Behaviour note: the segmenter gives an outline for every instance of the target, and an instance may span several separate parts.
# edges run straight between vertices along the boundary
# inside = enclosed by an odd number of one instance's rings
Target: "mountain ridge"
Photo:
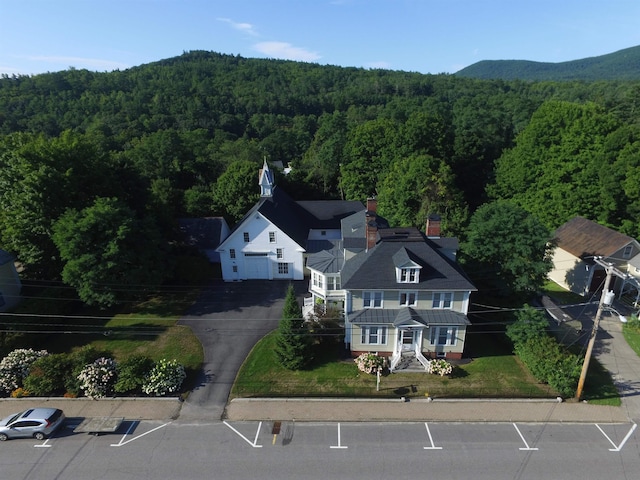
[[[453,75],[468,78],[502,80],[557,81],[565,81],[582,80],[587,81],[610,80],[640,80],[640,45],[598,56],[556,63],[524,60],[482,60],[458,71]]]

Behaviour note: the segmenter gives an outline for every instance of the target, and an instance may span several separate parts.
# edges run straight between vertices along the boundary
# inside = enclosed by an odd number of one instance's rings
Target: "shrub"
[[[162,359],[155,363],[152,369],[142,387],[143,392],[150,395],[163,396],[169,393],[174,393],[178,391],[186,377],[186,373],[184,367],[175,360],[170,360]]]
[[[110,352],[99,350],[91,346],[86,346],[72,353],[70,357],[71,361],[71,374],[66,376],[65,383],[65,388],[67,392],[77,395],[79,395],[82,390],[79,375],[85,367],[100,358],[107,358],[111,357]]]
[[[300,370],[306,368],[311,362],[313,358],[312,344],[312,340],[309,329],[305,321],[302,317],[302,310],[297,302],[293,286],[289,285],[286,295],[282,315],[277,332],[275,352],[281,366],[289,370]]]
[[[116,363],[113,359],[101,357],[90,364],[86,365],[78,376],[78,380],[80,380],[80,387],[88,398],[102,398],[112,392],[116,379]]]
[[[437,359],[435,360],[430,360],[428,364],[427,371],[429,373],[438,375],[443,376],[451,374],[453,369],[452,365],[444,359]]]
[[[117,380],[114,387],[115,392],[120,393],[142,393],[142,387],[154,364],[153,360],[144,356],[137,355],[128,358],[117,365]]]
[[[38,359],[32,364],[28,375],[24,381],[24,386],[33,396],[51,396],[61,394],[65,392],[65,384],[68,377],[72,375],[72,359],[66,353],[58,353],[44,356]]]
[[[383,367],[384,363],[384,358],[372,353],[363,353],[354,360],[359,370],[363,372],[371,374],[376,372]]]
[[[13,391],[12,391],[10,396],[13,398],[20,398],[25,397],[30,395],[30,392],[27,390],[22,388],[18,388]]]
[[[28,376],[30,367],[38,358],[48,355],[47,350],[36,351],[32,349],[16,349],[10,353],[0,361],[0,389],[6,394],[14,390],[23,386],[24,379]]]

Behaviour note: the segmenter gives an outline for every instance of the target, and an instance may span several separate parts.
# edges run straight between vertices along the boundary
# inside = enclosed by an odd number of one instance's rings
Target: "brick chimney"
[[[365,215],[365,221],[366,247],[367,251],[375,246],[377,239],[377,213],[376,215],[377,207],[377,200],[374,198],[367,198],[367,209]]]
[[[427,220],[426,225],[426,236],[429,238],[440,238],[441,232],[441,217],[436,214],[430,214]]]

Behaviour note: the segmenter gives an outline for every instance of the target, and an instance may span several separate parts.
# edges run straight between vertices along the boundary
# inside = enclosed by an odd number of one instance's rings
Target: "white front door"
[[[416,331],[409,329],[401,329],[400,332],[401,336],[400,340],[402,351],[413,351],[415,347],[415,343]]]

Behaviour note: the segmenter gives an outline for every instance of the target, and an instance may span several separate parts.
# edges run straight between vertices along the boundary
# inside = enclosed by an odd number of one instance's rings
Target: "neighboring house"
[[[4,250],[0,249],[0,312],[4,312],[9,310],[19,303],[20,299],[21,286],[21,282],[15,266],[15,260],[13,256]]]
[[[582,217],[578,216],[572,219],[557,229],[555,233],[555,242],[556,246],[553,256],[553,268],[548,276],[551,280],[570,291],[584,296],[596,292],[602,288],[606,274],[605,270],[593,261],[594,257],[601,257],[604,261],[612,264],[619,270],[629,274],[629,278],[623,279],[616,276],[612,279],[611,289],[619,294],[630,293],[636,297],[636,303],[639,294],[638,283],[640,276],[640,244],[634,239]]]
[[[304,280],[306,256],[330,241],[338,239],[340,235],[340,220],[358,211],[364,211],[363,203],[351,201],[294,201],[281,189],[274,184],[273,174],[265,160],[259,175],[259,184],[261,191],[261,198],[257,203],[232,230],[229,235],[217,249],[220,256],[223,280],[228,281],[237,281],[253,279],[287,279]]]
[[[467,327],[470,323],[467,316],[471,292],[477,290],[454,260],[458,241],[450,238],[439,238],[439,230],[428,226],[429,237],[415,228],[391,228],[378,231],[379,241],[346,262],[341,274],[342,287],[345,291],[345,341],[354,356],[364,352],[373,352],[390,357],[390,366],[392,371],[405,362],[405,358],[418,360],[424,367],[428,358],[461,359],[463,354]]]
[[[228,237],[230,231],[226,220],[222,217],[204,217],[202,218],[183,218],[178,220],[180,229],[184,237],[185,244],[196,249],[205,255],[211,263],[220,263],[220,255],[216,250],[222,241]]]

